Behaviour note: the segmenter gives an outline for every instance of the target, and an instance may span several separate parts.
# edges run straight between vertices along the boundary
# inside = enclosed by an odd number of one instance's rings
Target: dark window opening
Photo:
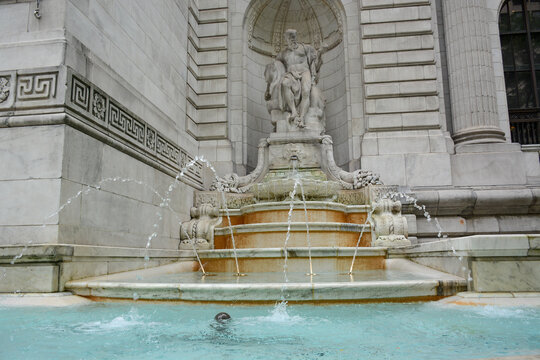
[[[499,18],[499,25],[506,89],[509,111],[511,135],[513,142],[518,142],[524,145],[533,144],[540,144],[540,4],[540,0],[507,0],[502,7]]]

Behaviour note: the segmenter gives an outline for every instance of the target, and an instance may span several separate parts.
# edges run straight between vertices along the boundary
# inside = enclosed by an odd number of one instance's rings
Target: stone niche
[[[337,164],[342,167],[349,162],[348,142],[347,93],[346,80],[347,70],[345,58],[344,25],[344,11],[339,0],[253,0],[245,13],[244,28],[247,43],[244,47],[243,59],[245,71],[243,77],[245,88],[244,110],[247,115],[247,133],[243,141],[245,147],[247,144],[247,166],[248,172],[254,169],[257,163],[257,147],[260,139],[267,138],[274,128],[264,100],[265,83],[264,74],[265,66],[272,62],[272,58],[285,47],[284,32],[291,28],[297,29],[299,42],[311,45],[317,49],[325,47],[325,51],[318,84],[326,101],[326,133],[333,137]]]

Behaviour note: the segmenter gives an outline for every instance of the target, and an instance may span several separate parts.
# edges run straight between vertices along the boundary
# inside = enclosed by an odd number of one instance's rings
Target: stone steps
[[[234,225],[230,227],[216,228],[214,231],[214,249],[233,249],[231,233],[231,228],[233,232],[236,248],[267,248],[284,247],[289,228],[289,224],[285,222],[277,222],[273,223],[266,223]],[[368,248],[371,244],[371,227],[368,225],[363,225],[347,223],[317,222],[309,222],[309,235],[311,246],[318,247],[354,247],[357,245],[359,236],[364,228],[364,233],[359,246]],[[307,246],[307,227],[305,222],[295,222],[290,224],[290,237],[286,246],[290,247]]]
[[[336,280],[323,275],[310,277],[303,274],[289,273],[296,281],[285,283],[281,281],[260,281],[267,273],[249,274],[244,277],[236,277],[231,274],[221,274],[204,277],[199,273],[177,273],[169,270],[177,265],[166,265],[158,269],[151,269],[67,282],[65,288],[77,295],[97,297],[132,299],[183,301],[234,302],[244,301],[249,302],[273,302],[283,298],[289,301],[300,302],[351,301],[427,300],[455,294],[466,289],[466,281],[461,278],[443,273],[402,259],[386,260],[385,267],[397,274],[401,273],[398,280],[380,279],[369,280],[361,272],[357,272],[351,277],[344,275]],[[354,276],[364,279],[356,282]]]
[[[287,269],[291,272],[310,272],[309,259],[311,249],[312,267],[315,273],[323,272],[328,273],[345,273],[349,271],[355,251],[355,248],[331,247],[316,247],[309,249],[305,247],[293,247],[286,250],[282,248],[248,249],[237,249],[236,254],[238,259],[239,269],[241,273],[268,272],[279,273],[283,271],[285,255],[287,253]],[[236,266],[233,249],[225,250],[209,250],[199,251],[199,256],[206,272],[216,272],[220,273],[227,272],[236,273]],[[386,248],[358,248],[353,271],[370,270],[384,270],[386,254]]]
[[[70,282],[67,288],[75,294],[83,296],[130,299],[134,298],[134,293],[137,299],[158,300],[229,302],[248,301],[269,301],[273,302],[279,300],[284,288],[287,295],[288,301],[335,301],[368,300],[413,299],[417,298],[426,299],[442,297],[447,287],[456,287],[464,291],[462,281],[410,280],[408,281],[381,281],[346,283],[290,283],[285,286],[281,283],[262,284],[264,283],[244,284],[227,283],[215,284],[141,283],[109,283],[74,281]]]

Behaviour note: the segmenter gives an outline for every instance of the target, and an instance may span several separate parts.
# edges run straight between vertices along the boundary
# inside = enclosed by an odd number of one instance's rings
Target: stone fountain
[[[265,69],[266,88],[265,99],[274,129],[269,137],[260,141],[257,166],[253,172],[245,176],[230,174],[215,179],[209,191],[198,192],[195,196],[195,206],[192,210],[192,220],[183,224],[180,233],[181,243],[179,248],[190,249],[193,241],[201,249],[231,249],[231,230],[238,235],[238,248],[272,248],[283,247],[289,202],[305,199],[314,246],[356,246],[359,230],[366,224],[366,216],[375,201],[384,197],[393,187],[383,186],[377,175],[367,170],[345,171],[335,164],[331,136],[325,134],[325,102],[318,81],[324,47],[319,51],[309,45],[297,43],[295,30],[288,30],[285,35],[288,44]],[[407,235],[407,222],[401,214],[400,203],[385,198],[376,208],[373,216],[377,224],[376,231],[364,231],[365,238],[360,240],[360,246],[369,247],[374,243],[386,246],[410,245]],[[290,246],[307,246],[305,218],[301,220],[303,207],[297,205],[297,213],[293,217],[295,237]],[[303,192],[296,191],[296,198],[290,200],[290,195],[299,180]],[[224,216],[225,211],[229,212],[232,227]]]
[[[182,224],[180,248],[190,249],[192,240],[202,249],[230,249],[230,229],[223,214],[227,208],[236,233],[241,240],[238,246],[258,248],[283,246],[283,230],[286,226],[289,201],[307,200],[308,220],[316,246],[355,246],[359,230],[363,225],[373,203],[395,189],[382,185],[377,174],[361,169],[350,173],[337,166],[334,160],[332,137],[325,134],[325,102],[318,81],[324,47],[319,52],[311,46],[296,42],[296,30],[288,30],[285,34],[288,45],[266,68],[264,73],[267,84],[265,96],[267,107],[274,129],[269,137],[261,140],[258,147],[258,162],[254,171],[245,176],[230,174],[215,179],[209,191],[198,192],[195,196],[192,220]],[[377,231],[364,231],[365,238],[360,241],[361,247],[368,247],[375,243],[390,246],[408,245],[406,220],[401,215],[400,203],[386,199],[377,208],[373,216],[377,224]],[[292,216],[296,226],[295,233],[305,233],[305,219],[301,219],[303,207],[297,206],[298,216]],[[302,194],[298,191],[295,199],[289,199],[297,181],[295,175],[301,180]],[[307,246],[305,235],[295,234],[294,246]],[[261,231],[265,232],[264,240],[256,245],[253,240],[261,237]]]
[[[389,194],[397,190],[392,186],[383,185],[376,174],[364,169],[349,172],[342,169],[335,163],[331,136],[325,134],[325,102],[318,81],[324,47],[318,50],[309,45],[297,43],[295,30],[288,30],[285,35],[288,44],[265,69],[266,90],[265,100],[274,130],[269,137],[260,141],[258,148],[258,162],[254,171],[245,176],[230,174],[215,179],[209,190],[196,192],[190,220],[181,224],[179,249],[189,251],[196,251],[204,272],[192,272],[189,278],[177,278],[144,284],[127,281],[125,275],[109,276],[105,282],[71,282],[67,287],[78,294],[113,297],[124,297],[132,291],[140,298],[210,301],[273,301],[283,299],[291,301],[350,300],[397,297],[402,298],[434,296],[453,293],[466,285],[463,279],[426,268],[403,259],[387,260],[387,248],[409,245],[406,220],[401,213],[401,203],[390,199]],[[377,281],[356,281],[363,273],[383,272]],[[385,270],[401,271],[400,281],[392,281],[384,274]],[[161,270],[161,274],[180,272],[178,265],[168,265]],[[284,272],[295,275],[293,281],[285,284],[283,279],[275,278]],[[218,275],[210,281],[205,278],[207,274]],[[200,270],[200,266],[194,262],[192,270]],[[413,273],[422,273],[422,278],[414,278]],[[313,278],[316,272],[322,276]]]

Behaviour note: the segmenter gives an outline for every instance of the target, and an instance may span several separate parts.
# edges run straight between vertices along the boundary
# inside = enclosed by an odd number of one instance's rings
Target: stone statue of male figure
[[[304,118],[310,106],[310,98],[312,87],[318,80],[318,74],[322,61],[316,49],[310,45],[299,43],[297,40],[297,32],[293,29],[288,29],[284,35],[288,46],[277,55],[274,63],[269,65],[264,73],[268,84],[265,95],[265,100],[277,102],[279,107],[283,110],[287,108],[290,112],[289,121],[293,121],[297,126],[301,128],[305,127]],[[277,95],[278,99],[274,99]]]

